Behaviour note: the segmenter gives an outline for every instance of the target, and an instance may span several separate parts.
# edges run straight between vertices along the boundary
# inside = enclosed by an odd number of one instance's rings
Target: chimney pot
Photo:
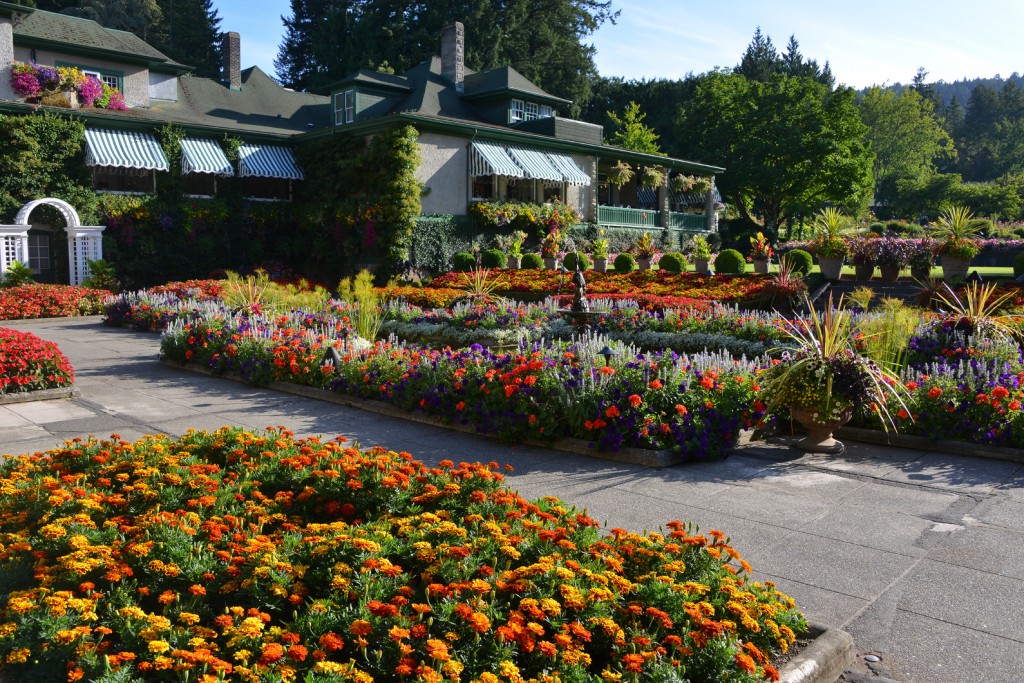
[[[223,79],[232,90],[241,90],[240,44],[240,34],[236,32],[225,32],[222,37],[223,69]]]
[[[455,22],[444,27],[442,33],[441,68],[443,77],[453,84],[457,92],[462,93],[464,89],[464,25],[460,22]]]

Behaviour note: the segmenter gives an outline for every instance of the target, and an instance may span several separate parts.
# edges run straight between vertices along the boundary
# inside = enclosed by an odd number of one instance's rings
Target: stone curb
[[[834,683],[843,673],[854,656],[854,641],[851,635],[839,629],[827,629],[820,633],[805,650],[791,660],[779,671],[781,683]],[[812,625],[810,630],[823,630]]]
[[[853,441],[898,447],[931,452],[937,452],[954,455],[990,458],[1024,464],[1024,449],[999,446],[987,446],[949,440],[936,440],[924,436],[910,435],[859,428],[842,427],[834,434],[837,438]]]
[[[431,416],[406,411],[382,402],[342,395],[327,390],[284,382],[271,382],[265,388],[351,407],[392,417],[493,439],[495,435],[478,432],[475,427],[449,423]],[[655,468],[660,468],[679,464],[682,460],[679,454],[665,450],[657,451],[634,448],[622,448],[615,452],[599,451],[591,442],[573,438],[561,438],[550,442],[532,439],[522,440],[522,444],[575,453],[600,459]],[[184,365],[161,359],[161,363],[166,366],[239,382],[244,382],[240,378],[229,375],[215,375],[207,369],[190,364]]]
[[[76,387],[61,387],[55,388],[8,394],[0,394],[0,406],[4,405],[38,401],[81,397],[81,391]]]

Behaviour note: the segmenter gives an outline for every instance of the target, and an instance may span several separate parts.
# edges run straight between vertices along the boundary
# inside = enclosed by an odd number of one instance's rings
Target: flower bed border
[[[69,387],[61,387],[24,392],[10,393],[6,393],[0,394],[0,406],[4,405],[38,401],[72,398],[76,398],[81,396],[81,391],[76,387],[73,386]]]
[[[328,390],[285,382],[276,381],[266,384],[265,388],[351,407],[388,416],[488,438],[497,439],[495,435],[479,432],[474,426],[449,423],[428,415],[410,412],[383,402],[359,398],[332,392]],[[628,447],[622,447],[616,452],[598,450],[595,444],[586,440],[564,437],[549,442],[533,439],[525,439],[519,442],[525,445],[536,446],[574,453],[617,462],[655,468],[668,467],[682,463],[682,455],[666,450],[650,450]],[[196,373],[243,383],[242,378],[229,374],[215,374],[207,369],[191,363],[183,365],[176,362],[160,359],[163,365]]]
[[[805,650],[788,662],[779,671],[781,683],[833,683],[842,675],[854,656],[854,641],[851,635],[837,628],[827,629],[811,623],[808,635],[814,639]]]
[[[1024,449],[1004,446],[978,445],[963,441],[931,439],[925,436],[904,434],[854,427],[843,426],[834,435],[841,439],[878,445],[882,445],[963,456],[988,458],[1024,464]]]

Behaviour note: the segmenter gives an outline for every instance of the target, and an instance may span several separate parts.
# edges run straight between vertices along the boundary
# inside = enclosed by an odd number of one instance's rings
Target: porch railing
[[[683,230],[707,231],[707,222],[705,214],[698,214],[675,212],[669,212],[669,228]]]
[[[600,205],[598,209],[598,224],[607,227],[615,227],[660,230],[664,228],[697,232],[703,232],[707,231],[706,217],[702,214],[697,214],[677,212],[669,212],[668,226],[661,226],[661,211],[654,210]]]

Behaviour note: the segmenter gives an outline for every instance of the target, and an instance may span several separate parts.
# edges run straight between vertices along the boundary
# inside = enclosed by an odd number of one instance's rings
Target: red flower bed
[[[55,343],[43,340],[33,334],[4,328],[0,328],[0,394],[21,392],[70,386],[73,382],[73,370],[69,361],[61,352]]]
[[[146,292],[153,294],[171,294],[179,298],[215,299],[219,297],[223,288],[224,280],[207,279],[205,280],[191,280],[180,282],[173,282],[150,288]]]
[[[0,320],[7,320],[52,317],[66,317],[101,313],[103,300],[111,294],[107,291],[74,286],[45,284],[32,284],[0,289]]]

